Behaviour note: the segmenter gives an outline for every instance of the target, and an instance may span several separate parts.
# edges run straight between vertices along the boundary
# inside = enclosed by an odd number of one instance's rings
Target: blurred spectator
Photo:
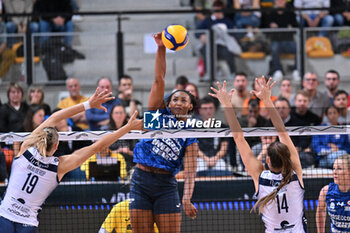
[[[336,158],[344,154],[350,154],[350,144],[349,140],[348,135],[337,135],[331,134],[333,135],[316,135],[312,136],[312,141],[313,151],[317,154],[319,163],[319,167],[333,169],[333,164]],[[325,113],[328,119],[329,125],[337,125],[339,124],[338,120],[339,114],[338,110],[335,106],[331,106],[327,108]]]
[[[231,38],[227,33],[227,29],[232,29],[233,27],[231,20],[227,18],[225,18],[223,12],[214,12],[217,10],[224,10],[224,3],[220,0],[216,0],[213,4],[212,10],[214,11],[211,16],[206,18],[197,28],[198,30],[204,29],[208,29],[212,28],[218,32],[214,33],[218,36],[216,37],[222,36],[227,39]],[[217,56],[217,59],[225,61],[229,67],[230,73],[233,77],[234,71],[235,73],[234,55],[228,48],[227,46],[232,43],[227,44],[224,40],[215,40]],[[207,39],[208,39],[206,34],[200,34],[199,36],[201,41],[203,45],[200,50],[202,56],[204,60],[204,64],[205,72],[208,70],[206,66],[207,62]]]
[[[127,171],[130,171],[135,164],[133,161],[133,150],[136,144],[136,140],[118,140],[109,147],[112,152],[120,153],[124,158],[126,163],[126,167]],[[120,128],[126,124],[128,120],[128,116],[127,116],[125,108],[121,105],[114,105],[110,112],[109,118],[109,122],[108,127],[102,128],[104,130],[116,130]]]
[[[45,112],[45,115],[50,115],[51,113],[51,109],[49,105],[45,103],[44,102],[44,92],[41,86],[37,86],[33,85],[29,87],[28,92],[28,97],[27,95],[29,105],[40,105],[44,108]]]
[[[4,183],[8,176],[7,174],[7,170],[6,163],[5,155],[1,150],[0,153],[0,184]]]
[[[278,32],[276,33],[271,33],[271,54],[272,58],[271,63],[271,69],[270,73],[272,74],[274,80],[279,81],[283,78],[283,69],[280,60],[280,54],[294,54],[295,56],[293,70],[293,79],[299,82],[300,78],[299,73],[296,67],[296,44],[293,37],[295,33],[291,32]],[[286,11],[274,9],[267,16],[267,24],[269,28],[294,28],[298,26],[295,13],[291,11]],[[275,0],[275,8],[286,8],[287,0]]]
[[[79,140],[71,140],[69,141],[60,141],[57,149],[53,156],[59,157],[60,156],[64,155],[71,154],[75,151],[84,147],[91,145],[92,141],[83,140],[85,141]],[[81,171],[79,167],[67,173],[62,180],[64,181],[68,181],[85,180],[85,176],[84,172]],[[67,132],[80,131],[83,130],[76,126],[72,126],[68,125],[67,120],[65,119],[58,123],[56,127],[57,131],[62,132]],[[60,110],[59,109],[55,109],[53,113]]]
[[[291,138],[298,152],[300,159],[302,167],[305,168],[314,165],[315,161],[314,155],[311,150],[311,146],[312,138],[311,136],[292,136]],[[274,103],[275,107],[279,114],[286,127],[291,126],[308,126],[308,123],[303,121],[296,117],[296,114],[291,114],[291,107],[289,102],[286,98],[282,97],[279,97]]]
[[[45,115],[45,110],[43,106],[41,105],[34,105],[34,104],[30,106],[28,111],[24,120],[24,128],[26,132],[31,132],[35,129],[44,121]]]
[[[2,104],[0,111],[1,112],[0,117],[0,132],[24,132],[24,126],[23,121],[27,113],[29,107],[26,102],[22,102],[23,98],[23,90],[21,86],[17,83],[11,83],[8,88],[7,91],[8,103]]]
[[[276,141],[277,137],[278,136],[261,136],[260,138],[261,142],[252,147],[251,149],[254,154],[257,158],[259,160],[264,164],[266,163],[266,161],[267,149],[270,144]]]
[[[241,72],[242,73],[236,73],[233,83],[233,86],[235,89],[234,93],[233,91],[231,102],[236,113],[237,117],[241,117],[243,105],[246,99],[249,99],[252,95],[248,92],[247,87],[249,83],[247,76],[245,73]]]
[[[185,90],[192,94],[195,98],[196,102],[196,106],[198,106],[193,110],[196,116],[197,115],[199,114],[199,100],[200,100],[198,88],[195,84],[191,83],[187,83],[185,86]]]
[[[185,89],[186,84],[189,82],[186,76],[180,75],[182,76],[177,77],[175,84],[175,86],[174,90],[181,90]]]
[[[134,98],[133,93],[133,82],[132,78],[128,75],[124,75],[120,77],[118,87],[118,97],[125,109],[128,115],[129,116],[131,116],[137,109],[138,113],[138,117],[142,116],[142,103],[138,100]]]
[[[319,83],[318,78],[316,74],[311,72],[307,72],[306,74],[305,72],[304,78],[302,83],[304,91],[306,91],[309,97],[310,102],[309,103],[308,107],[311,112],[315,113],[318,117],[322,119],[325,109],[330,106],[330,101],[327,95],[317,90]],[[293,101],[294,103],[295,98],[294,96]]]
[[[198,138],[198,144],[199,148],[197,160],[197,170],[200,176],[211,176],[232,175],[227,169],[225,158],[228,152],[228,148],[229,142],[228,138],[217,138]],[[199,105],[199,116],[202,121],[213,120],[215,116],[216,108],[215,103],[213,97],[207,96],[200,100]],[[222,129],[227,127],[222,125]]]
[[[330,104],[334,104],[333,103],[334,94],[338,91],[338,87],[340,82],[340,77],[339,73],[335,70],[328,70],[326,73],[324,82],[327,89],[325,92],[325,94],[329,97],[330,101]]]
[[[267,109],[266,109],[264,104],[262,100],[261,102],[255,95],[251,95],[251,97],[246,99],[243,104],[242,112],[242,116],[246,116],[248,113],[248,105],[250,101],[250,100],[254,99],[258,101],[257,102],[259,106],[259,115],[260,115],[265,118],[268,119],[269,117]],[[252,83],[252,89],[256,91],[260,87],[256,86],[255,79]],[[271,96],[272,103],[273,102],[279,97],[275,96]],[[268,80],[268,79],[269,78],[265,77],[267,83]]]
[[[187,83],[189,82],[186,76],[182,75],[176,78],[174,89],[170,92],[166,93],[164,96],[164,101],[166,101],[166,100],[170,95],[173,91],[178,90],[184,90]]]
[[[334,19],[334,25],[337,26],[350,25],[350,10],[349,12],[350,2],[347,0],[331,0],[331,6],[330,13],[331,15]]]
[[[260,26],[260,22],[261,14],[259,11],[249,11],[247,12],[240,12],[235,14],[235,16],[234,23],[236,27],[240,29],[245,28],[257,28]],[[260,0],[233,0],[234,6],[234,8],[238,10],[241,9],[259,9],[260,7]],[[254,35],[253,34],[250,30],[247,35],[248,39]]]
[[[311,126],[315,126],[321,124],[322,120],[320,117],[309,110],[310,100],[309,94],[305,90],[301,90],[297,92],[294,104],[296,106],[292,108],[291,114],[292,116],[297,118],[305,123],[304,125]]]
[[[194,0],[193,3],[194,10],[210,10],[212,8],[213,2],[216,0]],[[205,19],[207,17],[202,13],[197,13],[195,19],[195,23],[197,28]]]
[[[107,110],[107,112],[103,111],[105,110],[97,109],[93,108],[88,110],[85,112],[87,121],[89,125],[89,129],[93,131],[96,130],[101,130],[102,125],[103,126],[108,125],[109,121],[109,114],[113,106],[117,104],[121,105],[121,101],[117,98],[114,99],[109,101],[101,105],[104,106]],[[103,90],[107,90],[111,93],[113,89],[111,79],[107,77],[102,77],[98,80],[97,84],[101,92]]]
[[[71,21],[73,11],[72,7],[71,0],[37,0],[37,9],[39,14],[46,13],[51,13],[55,15],[51,16],[41,16],[39,24],[40,32],[44,33],[55,32],[65,32],[70,33],[74,32],[74,26],[72,20]],[[66,35],[64,41],[66,45],[71,46],[73,37],[74,36],[70,34]],[[42,46],[48,39],[48,36],[41,36],[41,42]],[[56,13],[67,13],[67,15],[59,15]]]
[[[292,87],[293,89],[292,85],[291,80],[287,79],[283,79],[280,83],[280,93],[279,97],[282,97],[287,99],[289,103],[287,104],[290,104],[292,100]]]
[[[335,93],[334,98],[334,105],[338,110],[339,114],[338,123],[343,124],[350,124],[350,108],[346,107],[348,106],[348,94],[346,91],[342,90],[339,90]]]
[[[328,11],[312,10],[308,10],[310,11],[303,11],[300,13],[302,14],[297,16],[297,18],[298,22],[303,24],[304,26],[313,27],[319,27],[317,26],[326,27],[330,27],[334,24],[334,20],[332,16],[331,15],[330,16]],[[294,7],[297,8],[329,8],[330,6],[330,0],[321,0],[317,1],[313,0],[294,0]],[[328,34],[327,32],[321,30],[319,34],[320,36],[324,36]]]
[[[263,117],[259,114],[260,111],[259,100],[253,98],[249,100],[248,104],[248,108],[247,115],[243,116],[239,119],[240,124],[242,128],[247,127],[251,128],[252,127],[265,127],[269,126],[269,121]],[[246,139],[248,143],[251,147],[261,142],[259,137],[250,137]]]
[[[6,34],[6,26],[4,22],[2,22],[2,18],[0,16],[0,78],[3,78],[8,72],[14,62],[15,58],[15,52],[7,47]],[[1,9],[0,12],[1,14]]]
[[[57,108],[62,109],[67,108],[86,101],[87,99],[88,101],[88,97],[82,96],[80,92],[80,84],[78,79],[74,78],[70,78],[66,80],[66,87],[69,93],[69,97],[67,97],[63,99],[58,103]],[[86,117],[84,112],[77,114],[71,118],[72,120],[76,125],[78,127],[84,130],[88,129],[88,126]]]
[[[116,163],[120,163],[120,178],[123,179],[127,178],[126,162],[125,161],[123,156],[119,153],[112,151],[107,147],[103,149],[103,150],[96,154],[91,157],[82,164],[79,169],[84,172],[85,172],[86,179],[89,180],[90,178],[89,162],[96,162],[99,160],[103,165],[103,163],[107,164]]]
[[[26,16],[17,16],[13,17],[7,17],[7,24],[6,22],[7,33],[26,33],[28,25],[31,32],[35,33],[39,32],[39,27],[38,23],[34,22],[30,22],[30,17]],[[33,0],[4,0],[4,4],[6,12],[6,13],[11,14],[25,14],[23,13],[31,14],[33,11]],[[9,37],[8,42],[9,46],[12,46],[13,42],[13,38]]]

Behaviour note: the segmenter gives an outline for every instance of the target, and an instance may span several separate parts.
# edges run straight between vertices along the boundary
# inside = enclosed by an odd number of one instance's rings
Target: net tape
[[[139,139],[162,138],[201,138],[224,137],[232,137],[231,132],[229,128],[221,128],[219,129],[181,129],[144,131],[132,131],[120,138],[121,139]],[[350,134],[350,125],[344,125],[342,126],[309,126],[289,127],[285,128],[290,136],[304,136],[317,135],[340,134]],[[97,140],[110,133],[112,131],[77,131],[73,132],[59,132],[59,137],[60,141],[81,140]],[[258,128],[243,128],[244,137],[270,136],[274,136],[278,134],[274,127],[260,127]],[[10,142],[23,141],[30,133],[12,133],[0,133],[0,142]]]

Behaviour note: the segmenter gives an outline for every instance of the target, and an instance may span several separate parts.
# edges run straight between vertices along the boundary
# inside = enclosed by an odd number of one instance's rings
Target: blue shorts
[[[181,213],[182,207],[179,196],[177,182],[175,178],[172,174],[158,174],[150,172],[144,171],[138,168],[136,168],[132,177],[131,183],[130,194],[130,200],[129,209],[133,209],[152,210],[153,214]]]
[[[38,233],[38,227],[20,223],[14,222],[5,218],[1,216],[0,217],[0,233]]]

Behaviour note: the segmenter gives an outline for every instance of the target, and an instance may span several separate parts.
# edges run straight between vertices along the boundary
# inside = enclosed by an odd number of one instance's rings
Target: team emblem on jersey
[[[329,210],[331,211],[335,211],[335,203],[333,202],[331,202],[329,206]]]

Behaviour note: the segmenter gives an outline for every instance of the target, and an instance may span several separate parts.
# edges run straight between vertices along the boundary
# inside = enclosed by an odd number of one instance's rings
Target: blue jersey
[[[334,183],[330,183],[326,197],[326,200],[328,213],[330,217],[331,227],[331,232],[334,233],[346,232],[350,232],[350,192],[348,192],[344,193],[339,191],[338,186],[338,185]]]
[[[188,138],[184,139],[180,138],[156,138],[154,139],[143,139],[138,143],[136,145],[134,149],[134,162],[137,163],[148,166],[160,168],[170,172],[174,175],[179,172],[181,167],[183,158],[185,154],[186,148],[190,145],[199,141],[194,138]],[[173,129],[177,128],[178,124],[177,125],[178,120],[171,113],[169,109],[164,109],[159,111],[163,115],[159,116],[159,122],[166,122],[167,129]]]

